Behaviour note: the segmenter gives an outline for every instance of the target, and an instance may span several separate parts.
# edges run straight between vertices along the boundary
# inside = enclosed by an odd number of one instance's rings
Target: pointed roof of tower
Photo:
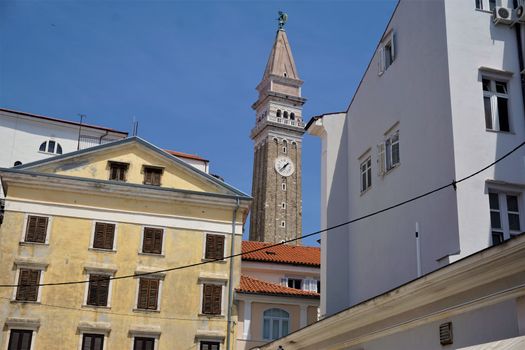
[[[267,63],[263,78],[263,80],[270,75],[285,76],[289,78],[300,80],[295,64],[288,39],[284,29],[279,29]]]

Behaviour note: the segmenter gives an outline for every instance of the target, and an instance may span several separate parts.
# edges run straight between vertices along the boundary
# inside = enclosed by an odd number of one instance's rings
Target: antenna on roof
[[[137,118],[133,117],[133,123],[132,132],[132,136],[137,136],[138,132],[138,128],[139,122],[135,119]]]
[[[79,130],[77,144],[77,150],[81,149],[80,148],[80,144],[81,132],[82,128],[83,120],[86,116],[85,114],[78,114],[80,117]]]

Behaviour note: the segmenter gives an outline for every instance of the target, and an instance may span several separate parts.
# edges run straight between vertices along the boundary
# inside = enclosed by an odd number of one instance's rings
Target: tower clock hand
[[[289,164],[288,162],[279,170],[283,171]]]

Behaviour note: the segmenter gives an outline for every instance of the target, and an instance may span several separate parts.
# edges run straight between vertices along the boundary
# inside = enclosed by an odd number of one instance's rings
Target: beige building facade
[[[4,219],[0,229],[0,285],[0,322],[3,326],[0,336],[0,349],[18,350],[59,349],[101,350],[106,349],[173,349],[194,349],[207,350],[234,349],[236,312],[232,304],[232,289],[239,284],[240,261],[222,258],[240,251],[243,225],[249,210],[250,197],[145,141],[135,137],[10,169],[0,169],[0,173],[6,196]]]

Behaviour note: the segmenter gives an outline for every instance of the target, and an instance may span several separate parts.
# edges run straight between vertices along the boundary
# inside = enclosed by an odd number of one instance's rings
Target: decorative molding
[[[38,318],[33,318],[13,317],[8,317],[5,323],[5,325],[9,328],[20,328],[32,330],[36,331],[39,329],[40,325],[40,319]]]
[[[78,326],[77,328],[80,333],[87,332],[102,333],[107,336],[108,336],[111,331],[111,324],[107,322],[98,322],[84,321],[80,321]]]

